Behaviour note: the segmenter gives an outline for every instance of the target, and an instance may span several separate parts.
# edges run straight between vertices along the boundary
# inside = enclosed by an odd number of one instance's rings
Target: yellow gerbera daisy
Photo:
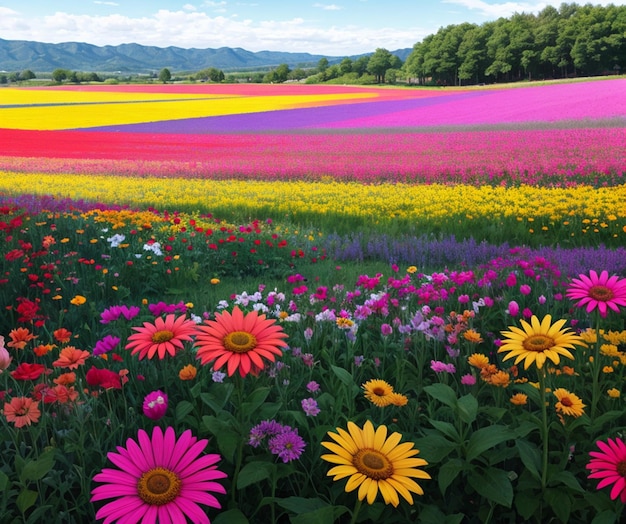
[[[480,369],[482,369],[489,365],[489,359],[486,355],[479,353],[474,353],[467,358],[468,362],[470,366]]]
[[[390,384],[383,380],[377,379],[372,379],[362,385],[365,397],[378,407],[386,407],[392,403],[393,388]]]
[[[390,403],[395,406],[405,406],[408,402],[408,397],[400,393],[394,392],[392,392],[390,396]]]
[[[367,499],[368,504],[373,504],[379,491],[383,497],[385,504],[399,505],[399,493],[408,503],[413,504],[412,493],[423,495],[423,488],[412,479],[430,479],[430,474],[415,468],[427,465],[427,461],[415,457],[419,452],[411,442],[400,443],[402,435],[396,431],[387,437],[387,427],[382,425],[375,429],[371,421],[367,421],[362,429],[352,422],[347,423],[347,431],[337,427],[337,433],[328,432],[328,436],[335,441],[320,443],[333,453],[320,456],[324,460],[337,465],[331,468],[328,473],[335,481],[349,477],[344,491],[351,492],[358,488],[358,500]]]
[[[559,364],[561,355],[573,360],[573,356],[569,349],[575,349],[575,345],[586,346],[581,337],[571,332],[569,328],[561,329],[566,322],[565,318],[552,323],[551,315],[546,315],[541,322],[534,314],[529,323],[521,319],[522,329],[514,326],[509,327],[510,331],[501,331],[505,338],[497,353],[509,352],[502,360],[516,358],[514,365],[524,361],[524,369],[528,369],[533,362],[537,368],[542,368],[547,358],[555,364]]]
[[[527,404],[528,398],[526,394],[522,393],[517,393],[513,395],[512,395],[510,399],[510,402],[515,405],[521,406]]]
[[[557,397],[558,401],[555,405],[557,412],[560,413],[577,418],[584,414],[584,407],[586,407],[578,396],[570,392],[563,388],[559,388],[554,391],[554,395]]]

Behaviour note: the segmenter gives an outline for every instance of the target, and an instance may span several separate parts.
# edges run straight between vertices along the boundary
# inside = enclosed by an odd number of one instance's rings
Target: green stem
[[[354,510],[353,510],[351,519],[350,524],[354,524],[357,522],[357,518],[360,511],[362,505],[362,501],[361,499],[357,499]]]
[[[545,368],[542,367],[539,371],[539,383],[540,403],[542,419],[541,429],[542,451],[543,451],[542,458],[542,462],[541,483],[542,493],[544,492],[547,482],[548,456],[549,447],[548,436],[548,423],[547,416],[546,393],[546,375]]]
[[[596,310],[596,319],[594,328],[595,330],[596,340],[594,348],[592,367],[592,388],[591,411],[591,420],[595,418],[597,411],[597,406],[600,395],[598,388],[599,384],[600,362],[599,356],[600,354],[600,315]]]

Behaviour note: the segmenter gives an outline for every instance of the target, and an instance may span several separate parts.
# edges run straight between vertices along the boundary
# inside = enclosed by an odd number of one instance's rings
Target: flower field
[[[620,523],[626,498],[626,420],[623,389],[626,376],[626,148],[624,78],[591,82],[509,88],[434,89],[288,85],[195,85],[81,86],[0,90],[0,437],[0,523],[166,522],[259,523],[545,523]],[[386,267],[382,272],[359,271],[371,259]]]

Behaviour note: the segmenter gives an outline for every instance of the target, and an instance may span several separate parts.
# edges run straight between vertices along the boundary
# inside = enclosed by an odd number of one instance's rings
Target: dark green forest
[[[415,44],[404,65],[405,74],[419,84],[434,82],[440,85],[460,85],[528,80],[538,80],[613,74],[620,74],[626,66],[626,6],[602,6],[570,4],[563,3],[558,9],[549,5],[537,14],[516,13],[509,18],[503,18],[479,25],[468,23],[443,27],[436,33]]]

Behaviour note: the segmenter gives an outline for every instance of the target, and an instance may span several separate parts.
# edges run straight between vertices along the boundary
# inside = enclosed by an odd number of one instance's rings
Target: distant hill
[[[103,72],[146,73],[154,72],[166,67],[174,72],[183,71],[197,71],[212,67],[226,71],[249,70],[256,68],[266,68],[283,64],[293,67],[315,66],[321,58],[327,58],[331,64],[338,62],[346,56],[335,57],[305,53],[279,52],[271,51],[251,52],[241,48],[224,47],[216,49],[206,49],[145,46],[133,43],[114,46],[97,46],[85,43],[71,42],[55,44],[28,41],[0,39],[0,71],[15,72],[29,69],[35,72],[50,72],[58,68],[86,72]],[[391,52],[404,61],[413,49],[404,49]]]

